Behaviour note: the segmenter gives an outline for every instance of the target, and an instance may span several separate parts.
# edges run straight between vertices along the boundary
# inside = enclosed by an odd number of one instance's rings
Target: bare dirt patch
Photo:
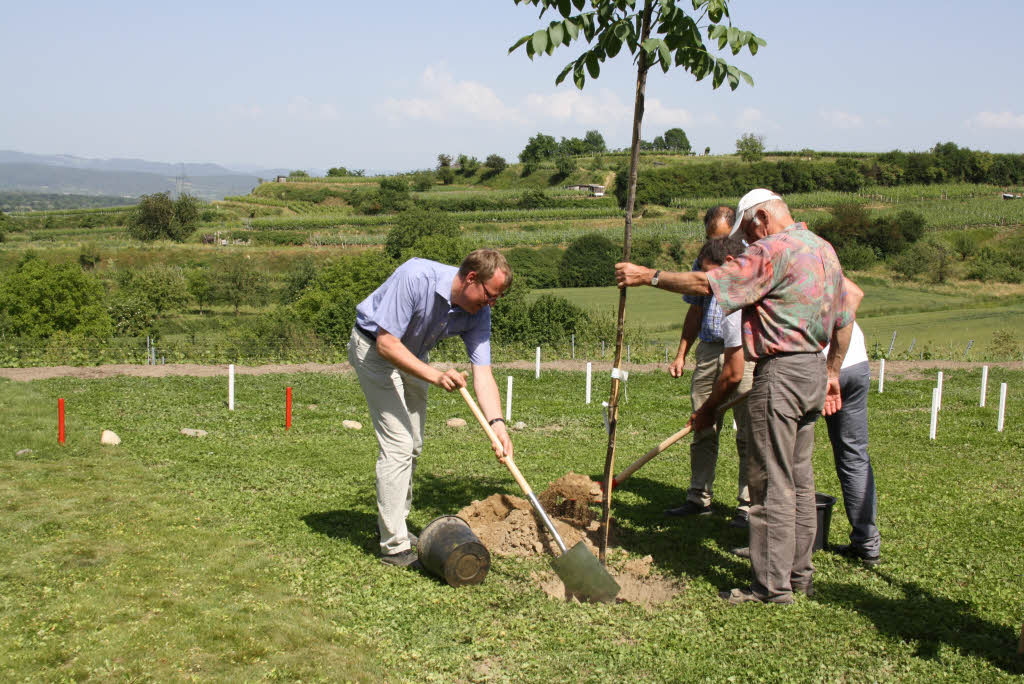
[[[456,514],[469,523],[471,529],[492,554],[515,557],[554,556],[561,554],[556,544],[526,499],[506,494],[495,494],[481,501],[474,501]],[[581,542],[596,556],[598,551],[600,524],[594,511],[585,503],[593,484],[588,477],[571,473],[556,481],[538,497],[568,549]],[[609,570],[621,587],[617,602],[626,602],[649,607],[665,602],[684,590],[684,584],[653,572],[653,557],[630,558],[620,549],[608,547]],[[561,579],[553,572],[534,572],[530,577],[549,596],[562,600],[577,600],[567,593]]]

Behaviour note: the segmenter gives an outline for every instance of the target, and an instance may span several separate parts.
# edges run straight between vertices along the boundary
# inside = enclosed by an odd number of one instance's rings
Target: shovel
[[[612,485],[613,489],[629,478],[636,471],[659,454],[667,449],[693,430],[689,424],[680,430],[667,438],[631,464],[612,479]],[[737,405],[746,399],[749,393],[745,393],[735,397],[721,406],[718,411],[719,416],[729,409]],[[605,483],[601,482],[601,487],[603,492]]]
[[[465,387],[461,387],[460,392],[476,418],[487,434],[499,455],[499,460],[508,468],[515,480],[529,500],[560,549],[561,555],[551,560],[551,565],[569,593],[597,602],[612,602],[620,590],[620,586],[581,541],[568,551],[561,537],[511,457],[503,455],[502,445],[475,401]]]

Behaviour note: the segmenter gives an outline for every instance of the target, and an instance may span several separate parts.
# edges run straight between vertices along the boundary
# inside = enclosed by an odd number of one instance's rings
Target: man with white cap
[[[790,210],[780,196],[767,189],[755,189],[740,200],[732,233],[742,232],[751,246],[738,258],[708,272],[662,273],[654,286],[678,293],[714,294],[726,315],[742,308],[744,353],[756,363],[753,387],[747,399],[750,419],[750,547],[753,576],[751,586],[721,593],[731,604],[749,601],[792,603],[794,592],[811,593],[814,568],[811,559],[817,521],[812,461],[814,424],[823,409],[830,415],[841,408],[839,372],[849,344],[854,312],[847,307],[845,279],[833,247],[792,218]],[[616,265],[616,278],[620,287],[652,284],[653,269],[624,262]],[[831,340],[827,359],[820,353]]]

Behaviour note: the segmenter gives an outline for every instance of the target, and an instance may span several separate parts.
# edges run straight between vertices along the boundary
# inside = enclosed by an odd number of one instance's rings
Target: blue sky
[[[613,148],[629,144],[635,69],[622,54],[581,92],[569,83],[554,87],[554,77],[580,50],[574,46],[530,61],[521,50],[508,56],[507,47],[542,25],[536,9],[506,0],[454,0],[369,2],[202,2],[21,2],[5,9],[0,31],[0,60],[5,63],[0,110],[0,149],[101,158],[130,157],[169,162],[215,162],[235,168],[276,167],[318,169],[339,165],[378,172],[433,167],[438,153],[504,156],[512,162],[531,135],[578,136],[597,128]],[[1023,0],[845,2],[736,0],[730,4],[734,24],[762,36],[769,44],[756,55],[730,58],[754,77],[755,86],[715,90],[680,70],[651,72],[644,129],[648,141],[673,126],[683,127],[695,149],[733,152],[736,138],[747,131],[764,135],[767,149],[870,150],[926,150],[939,141],[996,152],[1024,153],[1024,61],[1020,48],[1024,19]]]

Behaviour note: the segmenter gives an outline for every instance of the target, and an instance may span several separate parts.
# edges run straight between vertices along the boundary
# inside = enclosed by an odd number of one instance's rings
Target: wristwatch
[[[656,270],[651,280],[651,286],[657,287],[659,280],[661,270]]]

